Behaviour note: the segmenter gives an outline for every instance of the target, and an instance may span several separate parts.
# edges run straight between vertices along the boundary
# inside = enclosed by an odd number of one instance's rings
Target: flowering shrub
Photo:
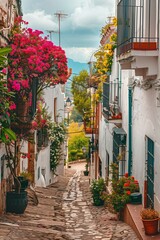
[[[40,97],[38,101],[37,102],[37,107],[35,116],[32,122],[32,128],[35,130],[39,130],[45,127],[47,128],[49,125],[50,120],[51,122],[51,117],[48,112],[48,107],[47,107],[45,102],[43,98],[44,97]]]
[[[94,205],[99,206],[99,205],[103,205],[104,204],[104,200],[101,197],[104,190],[105,192],[106,188],[105,182],[103,178],[101,178],[97,180],[93,180],[91,184],[91,191],[93,199]]]
[[[96,59],[97,59],[95,67],[96,67],[98,74],[102,74],[102,75],[107,73],[111,73],[112,64],[113,60],[114,48],[115,50],[116,45],[112,43],[108,43],[101,47],[99,51],[95,54]]]
[[[133,176],[131,177],[128,176],[128,173],[125,174],[125,176],[118,179],[117,176],[118,175],[116,163],[113,163],[111,167],[112,167],[112,193],[110,194],[103,194],[103,198],[106,204],[113,210],[117,212],[120,212],[125,206],[125,205],[131,201],[130,197],[131,193],[138,192],[139,190],[139,184],[137,180],[135,180]]]
[[[50,150],[50,165],[51,169],[55,175],[56,172],[56,169],[58,165],[60,160],[61,160],[62,152],[62,143],[64,142],[66,133],[66,129],[64,125],[62,123],[58,123],[55,122],[51,123],[50,124],[50,128],[48,130],[49,140],[51,141]]]
[[[12,29],[10,37],[10,43],[11,51],[8,57],[8,86],[9,90],[15,92],[15,97],[13,100],[15,104],[10,107],[16,109],[15,114],[16,112],[17,119],[23,122],[29,122],[34,114],[32,110],[32,106],[36,100],[37,94],[45,88],[61,83],[65,83],[67,79],[68,74],[67,61],[64,50],[63,51],[61,47],[54,45],[54,43],[48,40],[47,37],[42,37],[43,32],[26,27],[22,28],[20,27],[23,22],[26,26],[27,22],[23,21],[21,17],[15,19],[15,24]]]
[[[95,52],[96,61],[97,59],[95,66],[96,69],[99,74],[106,74],[107,72],[111,73],[112,64],[113,60],[114,49],[116,48],[117,39],[116,26],[116,18],[113,18],[111,23],[105,25],[107,26],[103,27],[101,31],[102,35],[105,35],[109,28],[112,27],[113,27],[114,30],[110,37],[109,42],[108,42],[102,46],[101,46],[100,50],[96,53]]]
[[[29,28],[20,28],[21,23],[28,24],[20,18],[22,17],[18,17],[12,30],[12,34],[10,39],[12,51],[9,55],[9,66],[8,71],[9,79],[9,86],[11,90],[13,90],[22,96],[26,95],[26,91],[29,94],[32,83],[36,77],[38,79],[38,83],[40,90],[46,87],[55,85],[59,83],[65,83],[67,79],[67,61],[64,50],[60,47],[55,45],[45,37],[42,37],[43,32]]]
[[[106,76],[111,74],[112,66],[113,61],[114,51],[116,47],[117,41],[116,22],[116,18],[113,18],[111,23],[107,24],[106,25],[106,26],[102,28],[101,32],[102,36],[105,36],[106,32],[112,27],[112,33],[110,37],[107,42],[105,41],[100,48],[94,55],[96,59],[96,61],[94,65],[95,78],[92,77],[95,83],[92,85],[96,84],[97,85],[97,89],[95,95],[95,99],[98,101],[100,101],[102,96],[102,91],[103,83],[106,82],[107,78],[108,77]]]

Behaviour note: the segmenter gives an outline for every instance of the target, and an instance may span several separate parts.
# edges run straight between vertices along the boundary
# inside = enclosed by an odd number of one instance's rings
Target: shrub
[[[105,201],[106,205],[112,209],[116,212],[120,212],[125,206],[125,205],[131,201],[130,194],[139,191],[139,185],[137,180],[135,180],[133,176],[131,177],[128,176],[128,173],[126,173],[124,177],[118,178],[118,168],[116,163],[112,163],[111,167],[112,171],[111,170],[112,176],[112,193],[110,194],[103,193],[102,199]]]
[[[105,203],[110,209],[111,211],[111,209],[116,212],[120,212],[125,206],[126,204],[130,202],[130,195],[126,194],[128,193],[122,194],[117,194],[116,192],[112,192],[112,194],[103,194],[102,198],[105,202]]]
[[[105,192],[106,188],[105,182],[103,178],[101,178],[97,180],[93,180],[91,186],[91,191],[94,204],[95,205],[97,206],[102,205],[104,204],[104,200],[102,198],[102,194],[104,190]]]
[[[84,154],[80,152],[78,152],[77,155],[77,159],[83,159],[84,158]]]
[[[77,156],[77,150],[71,150],[69,154],[69,161],[73,161],[76,160]]]

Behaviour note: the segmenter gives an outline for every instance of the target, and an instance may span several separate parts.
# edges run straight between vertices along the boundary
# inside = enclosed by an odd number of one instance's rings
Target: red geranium
[[[129,190],[125,192],[127,193],[125,194],[130,195],[131,193],[131,191]]]
[[[126,183],[124,183],[124,187],[129,187],[130,185],[130,183],[128,182]]]
[[[127,179],[128,177],[128,173],[125,173],[124,175]]]

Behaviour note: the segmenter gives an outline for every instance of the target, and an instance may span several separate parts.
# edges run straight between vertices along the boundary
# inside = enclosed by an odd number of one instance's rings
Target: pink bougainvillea
[[[36,113],[33,120],[31,124],[32,124],[32,129],[37,130],[39,130],[45,127],[48,127],[49,122],[51,119],[51,117],[49,113],[48,114],[48,109],[42,96],[38,99],[37,104],[37,106]]]
[[[48,40],[47,37],[42,37],[43,32],[29,28],[20,28],[20,24],[23,23],[28,24],[23,21],[21,17],[18,17],[15,22],[12,32],[11,37],[11,46],[12,50],[9,55],[8,79],[9,85],[10,90],[18,92],[19,94],[23,96],[30,92],[34,79],[38,79],[38,85],[39,91],[49,86],[53,86],[60,83],[64,84],[66,82],[68,73],[67,63],[67,59],[64,51],[61,47],[54,45],[54,43]]]

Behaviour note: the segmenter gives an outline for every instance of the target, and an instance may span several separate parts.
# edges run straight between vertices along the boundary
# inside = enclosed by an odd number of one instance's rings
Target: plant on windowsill
[[[159,217],[159,213],[155,210],[150,208],[146,208],[141,211],[141,216],[144,227],[145,233],[147,235],[154,235],[158,234],[158,227]]]
[[[105,205],[104,204],[104,200],[102,198],[102,193],[106,190],[106,186],[105,182],[103,178],[99,178],[97,181],[96,179],[92,181],[90,189],[91,189],[92,196],[94,205],[97,206]]]

